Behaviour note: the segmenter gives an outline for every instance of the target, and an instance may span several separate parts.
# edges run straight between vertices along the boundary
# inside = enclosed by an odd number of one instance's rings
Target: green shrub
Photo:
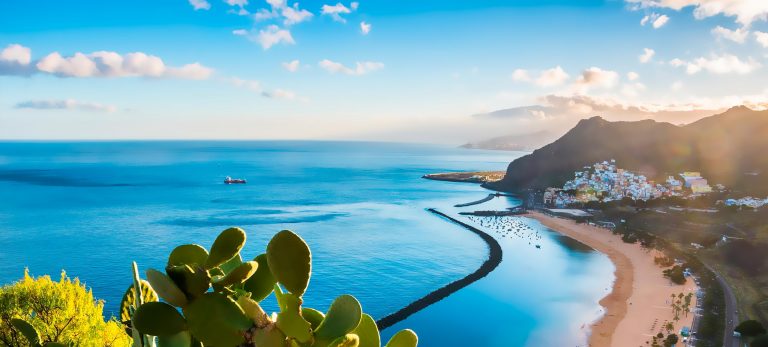
[[[683,273],[683,268],[679,264],[669,269],[663,270],[663,273],[665,277],[669,278],[672,282],[676,284],[681,285],[686,283],[686,279]]]
[[[92,293],[76,278],[72,281],[63,271],[59,282],[54,281],[48,276],[32,278],[25,269],[23,278],[19,281],[0,288],[0,345],[18,347],[16,346],[56,345],[52,343],[71,343],[77,346],[112,346],[117,347],[130,346],[132,340],[124,334],[124,330],[120,323],[114,320],[104,321],[103,314],[103,301],[94,300]],[[38,339],[34,343],[29,339]]]
[[[302,238],[290,231],[284,230],[276,234],[267,245],[264,253],[244,261],[240,254],[246,240],[246,233],[237,227],[222,231],[209,250],[201,246],[192,244],[178,246],[171,253],[164,271],[150,269],[146,271],[147,282],[141,280],[135,262],[133,284],[128,288],[121,304],[121,317],[134,340],[145,346],[174,347],[189,347],[212,346],[222,347],[245,346],[274,347],[381,347],[379,331],[373,317],[363,313],[360,303],[351,295],[342,295],[336,298],[326,313],[307,307],[302,307],[304,294],[310,281],[312,266],[310,249]],[[395,334],[385,347],[416,347],[419,340],[413,331],[406,329]],[[275,295],[280,311],[269,316],[258,303],[271,294]],[[157,301],[158,296],[165,302]]]
[[[737,325],[734,330],[740,334],[745,337],[753,337],[766,334],[766,330],[763,325],[759,322],[755,320],[746,320]]]

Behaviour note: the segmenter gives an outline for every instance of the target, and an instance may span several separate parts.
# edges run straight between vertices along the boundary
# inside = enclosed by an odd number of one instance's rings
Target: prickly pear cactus
[[[303,306],[303,296],[307,289],[312,269],[310,249],[302,238],[291,231],[285,230],[278,233],[270,240],[263,254],[244,262],[240,253],[247,236],[241,228],[230,228],[223,231],[215,240],[209,251],[200,245],[189,244],[176,247],[169,256],[165,271],[149,269],[145,272],[146,281],[140,279],[134,262],[134,283],[124,296],[121,306],[121,317],[128,326],[126,331],[133,337],[135,347],[283,347],[381,347],[380,335],[375,320],[369,315],[363,313],[360,303],[351,294],[337,297],[326,312]],[[406,329],[394,335],[385,347],[417,347],[418,339],[414,332]],[[275,295],[280,312],[268,315],[258,303],[271,294]],[[24,323],[18,323],[21,331]]]

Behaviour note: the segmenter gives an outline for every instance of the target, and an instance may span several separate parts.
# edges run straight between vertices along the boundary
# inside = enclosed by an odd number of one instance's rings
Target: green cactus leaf
[[[185,295],[190,301],[204,294],[209,289],[211,279],[209,276],[207,271],[197,266],[182,265],[180,266],[170,266],[165,269],[169,277]]]
[[[235,257],[243,246],[246,240],[246,234],[241,228],[229,228],[220,233],[214,242],[211,248],[210,253],[206,261],[205,268],[207,269],[211,269],[220,265]]]
[[[386,345],[386,347],[416,347],[418,343],[418,338],[414,331],[409,329],[405,329],[396,333],[389,341]]]
[[[174,307],[168,304],[160,302],[150,302],[142,304],[135,312],[132,321],[134,327],[143,334],[155,336],[171,336],[187,329],[187,324],[184,318]]]
[[[256,271],[244,284],[244,289],[251,293],[251,298],[257,301],[261,301],[269,295],[273,290],[276,280],[270,270],[266,254],[261,254],[252,260],[259,264]]]
[[[242,264],[230,272],[223,278],[215,282],[216,285],[222,287],[226,287],[237,284],[240,284],[244,282],[249,278],[256,272],[259,265],[256,261],[249,261]]]
[[[338,338],[337,338],[330,343],[327,347],[359,347],[360,340],[358,336],[354,334],[347,334]]]
[[[284,300],[285,295],[279,285],[280,284],[275,284],[274,287],[274,291],[277,303],[280,310],[286,310],[286,306],[285,299]]]
[[[306,307],[302,307],[301,312],[302,316],[311,324],[313,330],[315,330],[321,323],[325,317],[324,313],[312,308]]]
[[[123,322],[130,322],[133,311],[137,305],[135,303],[135,285],[130,285],[123,296],[120,305],[120,320]],[[150,283],[145,280],[141,280],[140,284],[142,296],[142,302],[153,302],[158,301],[158,295],[151,286]]]
[[[301,316],[300,311],[301,300],[297,296],[287,293],[283,295],[283,301],[285,308],[278,313],[276,323],[277,327],[287,336],[293,338],[302,343],[306,343],[312,339],[312,331],[311,324],[308,322]]]
[[[229,274],[231,272],[243,263],[241,255],[239,253],[232,258],[219,266],[219,267],[225,275]]]
[[[349,333],[355,329],[361,321],[362,313],[362,309],[360,304],[357,299],[350,295],[341,295],[335,299],[328,311],[325,318],[315,331],[316,336],[325,340],[331,340]]]
[[[11,321],[11,325],[23,335],[27,340],[31,346],[35,346],[39,345],[40,341],[40,336],[38,332],[32,324],[23,319],[13,318]]]
[[[183,309],[190,331],[194,337],[205,345],[218,346],[237,346],[244,342],[244,334],[253,324],[238,304],[230,298],[221,293],[209,292],[196,299]]]
[[[290,292],[298,296],[302,296],[307,288],[311,274],[311,253],[309,248],[302,238],[288,230],[283,230],[275,235],[268,244],[267,249],[267,257],[270,269],[274,277]]]
[[[208,251],[203,247],[196,244],[187,244],[176,247],[170,254],[167,265],[171,266],[186,265],[191,265],[196,264],[200,266],[204,266],[208,257]]]
[[[251,319],[255,324],[257,328],[261,328],[266,326],[271,322],[265,311],[261,307],[257,302],[250,298],[245,296],[240,296],[237,300],[238,305],[242,308],[247,317]]]
[[[252,335],[251,339],[254,343],[253,346],[264,346],[268,347],[275,346],[283,346],[286,338],[282,331],[281,331],[273,324],[265,327],[261,329],[257,329]]]
[[[168,336],[157,336],[157,347],[190,347],[192,343],[192,339],[190,333],[187,331],[183,331],[174,335]]]
[[[146,272],[147,279],[151,286],[161,298],[170,304],[179,307],[181,307],[187,304],[187,299],[184,294],[174,282],[173,280],[163,273],[153,269],[148,269]]]
[[[356,328],[351,332],[359,337],[359,347],[381,347],[380,334],[377,326],[375,321],[372,316],[367,314],[363,314],[361,318],[360,322]]]

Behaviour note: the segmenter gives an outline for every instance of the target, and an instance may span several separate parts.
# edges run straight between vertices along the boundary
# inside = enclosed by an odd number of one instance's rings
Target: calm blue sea
[[[230,226],[240,226],[249,233],[244,255],[251,257],[263,252],[270,237],[279,230],[290,228],[305,238],[312,248],[314,269],[305,304],[325,310],[337,294],[352,293],[363,303],[364,310],[379,318],[438,288],[475,270],[487,257],[486,245],[473,234],[424,211],[431,206],[457,216],[454,204],[482,199],[488,192],[476,185],[423,180],[420,175],[433,172],[471,170],[505,170],[507,163],[523,153],[464,150],[438,146],[351,142],[274,142],[0,142],[0,282],[5,283],[20,279],[26,266],[33,275],[50,274],[57,278],[62,269],[84,281],[104,303],[108,314],[115,312],[124,291],[131,282],[131,260],[137,261],[142,271],[148,268],[162,269],[171,248],[184,243],[198,243],[209,247],[217,233]],[[600,315],[599,299],[606,294],[613,279],[613,268],[607,257],[559,236],[531,220],[518,218],[513,223],[529,225],[525,233],[513,237],[478,223],[498,238],[504,248],[503,262],[492,274],[396,326],[413,328],[421,337],[421,346],[584,346],[585,326]],[[518,204],[515,198],[501,198],[462,210],[501,208]],[[249,180],[247,185],[225,185],[221,183],[226,175]],[[529,244],[534,236],[541,249]]]

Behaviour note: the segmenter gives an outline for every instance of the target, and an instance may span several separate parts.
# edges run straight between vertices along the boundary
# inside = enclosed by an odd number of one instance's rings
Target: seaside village
[[[648,200],[665,197],[676,197],[688,198],[710,193],[714,190],[725,190],[722,185],[711,186],[705,178],[698,172],[683,172],[677,176],[668,176],[665,182],[661,183],[650,180],[644,175],[618,168],[615,160],[605,161],[596,163],[591,166],[585,166],[582,171],[576,171],[573,179],[566,182],[562,188],[547,188],[544,194],[544,205],[559,208],[576,204],[597,201],[607,202],[629,198],[635,200]],[[759,207],[768,203],[768,199],[757,199],[749,197],[741,199],[729,199],[725,201],[725,205],[747,205],[751,207]]]

